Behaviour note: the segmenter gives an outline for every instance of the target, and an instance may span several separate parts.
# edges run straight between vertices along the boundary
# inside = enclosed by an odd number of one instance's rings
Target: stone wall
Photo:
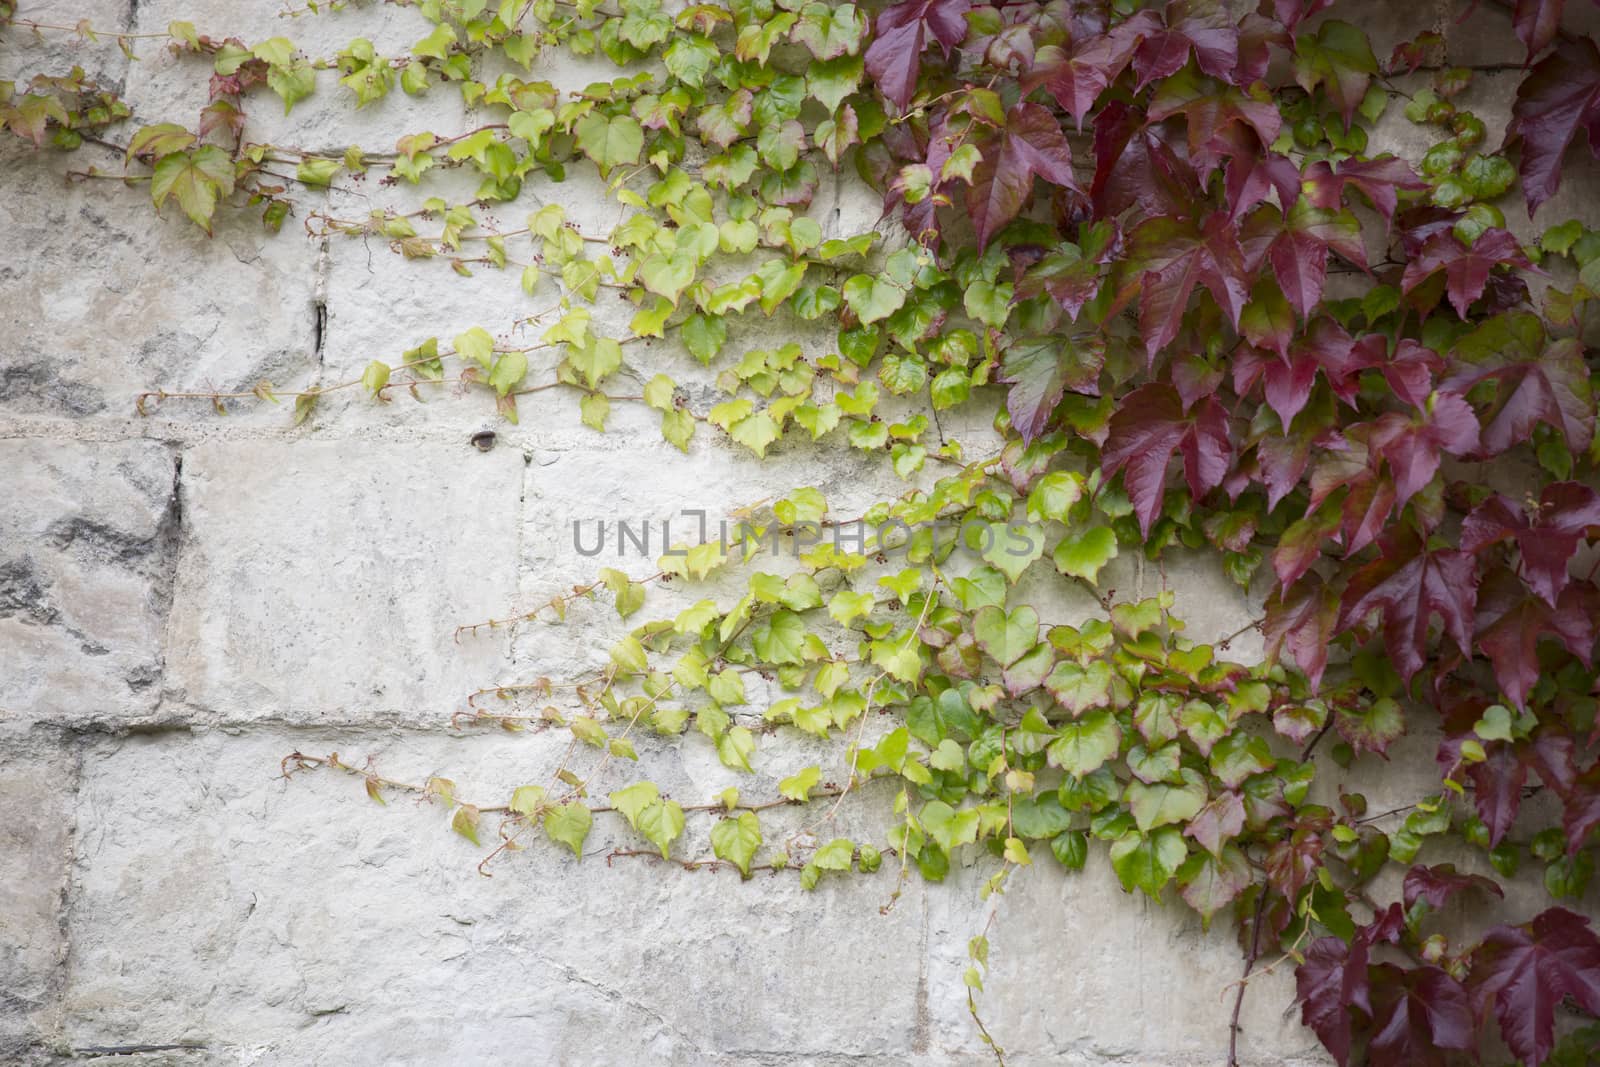
[[[597,563],[572,551],[569,523],[606,514],[665,519],[685,507],[728,510],[801,485],[819,485],[841,512],[900,491],[885,464],[842,450],[782,445],[764,465],[702,433],[686,457],[662,443],[650,413],[618,409],[605,436],[582,428],[570,396],[528,397],[519,426],[497,423],[485,399],[447,392],[383,407],[349,390],[297,429],[281,407],[166,404],[140,418],[132,400],[140,389],[246,389],[264,377],[286,388],[341,380],[430,336],[503,325],[539,306],[493,270],[460,280],[442,262],[404,263],[379,244],[307,239],[294,219],[272,239],[247,214],[230,212],[209,240],[173,210],[156,218],[140,190],[65,181],[68,168],[121,169],[113,153],[34,154],[8,141],[0,151],[0,1035],[0,1062],[140,1065],[370,1063],[970,1064],[986,1060],[965,1009],[965,942],[987,919],[982,863],[929,887],[913,878],[890,908],[894,875],[831,880],[807,894],[792,879],[684,872],[635,859],[606,864],[612,831],[598,825],[583,862],[542,842],[478,875],[480,851],[447,830],[443,808],[398,797],[381,808],[345,775],[280,776],[288,753],[339,754],[401,780],[447,775],[470,797],[497,798],[550,774],[566,745],[557,736],[452,729],[451,716],[475,687],[602,663],[615,622],[581,605],[565,627],[539,624],[455,640],[454,626],[526,609],[590,576]],[[1041,861],[1000,901],[985,1020],[1016,1063],[1217,1064],[1228,1042],[1228,990],[1242,964],[1232,931],[1122,893],[1100,852],[1076,877]],[[286,22],[266,0],[21,0],[26,17],[160,33],[173,17],[250,39],[283,33],[320,55],[358,36],[405,48],[427,31],[414,10],[380,4]],[[353,111],[325,75],[320,92],[284,118],[269,97],[251,115],[250,137],[318,148],[388,148],[404,131],[464,129],[472,121],[448,90]],[[139,122],[192,121],[204,90],[193,69],[153,49],[131,64],[112,44],[32,43],[0,42],[0,78],[77,64],[122,89]],[[1431,26],[1445,31],[1451,59],[1485,67],[1473,99],[1497,137],[1517,81],[1520,52],[1503,14],[1486,10],[1461,27],[1451,5],[1372,3],[1366,25],[1380,51]],[[1242,1016],[1246,1063],[1326,1063],[1293,1009],[1289,966],[1254,979]],[[1165,572],[1196,634],[1217,639],[1251,620],[1254,607],[1207,558],[1176,560]],[[708,799],[732,780],[700,737],[642,752],[648,775],[684,802]],[[806,763],[838,764],[843,749],[778,734],[763,737],[745,796],[775,796],[775,781]],[[539,185],[497,214],[516,219],[549,198],[600,233],[616,220],[596,188]],[[1428,791],[1431,740],[1405,740],[1410,769],[1368,783],[1375,811]],[[1523,235],[1595,205],[1594,173],[1571,176],[1537,220],[1509,218]],[[835,227],[871,222],[873,202],[844,182],[818,212]],[[360,213],[407,196],[366,181],[329,193],[330,210]],[[881,827],[888,799],[868,789],[840,818]],[[665,350],[629,360],[645,380],[655,359],[682,381],[685,365]],[[1378,139],[1404,152],[1415,145],[1398,114]],[[1537,907],[1543,891],[1529,883],[1506,906],[1519,917]],[[987,422],[980,412],[944,428],[978,442]],[[1126,567],[1118,587],[1159,581]],[[497,433],[489,452],[468,441],[484,427]]]

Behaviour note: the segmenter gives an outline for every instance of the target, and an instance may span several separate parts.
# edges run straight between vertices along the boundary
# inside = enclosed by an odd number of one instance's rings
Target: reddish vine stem
[[[1241,1029],[1239,1022],[1243,1001],[1247,991],[1249,978],[1259,954],[1260,933],[1267,893],[1264,885],[1257,899],[1252,924],[1251,940],[1232,1010],[1230,1025],[1228,1067],[1239,1067],[1237,1048],[1238,1035]]]

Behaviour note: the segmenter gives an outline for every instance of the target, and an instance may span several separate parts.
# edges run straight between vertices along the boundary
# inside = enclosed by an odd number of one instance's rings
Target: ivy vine
[[[447,805],[452,828],[497,858],[540,834],[580,856],[595,818],[621,819],[661,860],[794,875],[803,884],[883,867],[938,882],[965,848],[993,854],[992,892],[1037,860],[1080,869],[1101,841],[1124,888],[1236,919],[1249,975],[1269,955],[1294,964],[1303,1019],[1341,1065],[1480,1062],[1495,1035],[1523,1063],[1597,1063],[1600,1027],[1557,1027],[1558,1004],[1600,1017],[1600,936],[1562,904],[1454,942],[1430,918],[1455,894],[1503,895],[1496,879],[1416,861],[1433,837],[1462,841],[1504,879],[1535,863],[1552,898],[1579,897],[1592,878],[1600,814],[1595,632],[1600,505],[1594,356],[1583,329],[1600,285],[1600,233],[1574,219],[1521,242],[1502,212],[1536,209],[1559,190],[1564,155],[1581,133],[1600,154],[1600,49],[1561,29],[1562,0],[1516,0],[1509,14],[1528,59],[1503,145],[1460,103],[1474,73],[1444,65],[1440,38],[1426,33],[1382,58],[1330,0],[1268,0],[1241,15],[1214,0],[1048,2],[748,0],[668,5],[659,0],[413,0],[433,29],[400,55],[358,38],[333,55],[307,55],[285,36],[250,42],[183,22],[149,34],[40,23],[0,0],[3,32],[172,51],[210,84],[196,124],[144,123],[79,68],[0,87],[0,125],[38,147],[112,149],[121,167],[74,171],[76,180],[146,186],[151,204],[210,232],[220,211],[254,211],[271,232],[294,216],[317,238],[379,238],[398,256],[511,275],[540,311],[412,346],[338,383],[141,394],[139,411],[196,400],[227,408],[290,398],[299,423],[334,389],[389,399],[450,384],[481,393],[514,422],[521,396],[570,390],[588,426],[603,432],[615,403],[655,409],[664,439],[685,452],[703,430],[755,454],[800,437],[884,456],[909,489],[847,521],[809,487],[765,505],[746,530],[757,542],[809,532],[788,573],[766,573],[748,542],[712,540],[666,555],[647,579],[607,569],[534,615],[605,594],[631,626],[602,672],[475,693],[464,721],[571,733],[574,744],[555,777],[492,804],[464,798],[444,778],[405,784],[334,755],[290,755],[286,771],[322,767],[359,776],[374,799],[409,790]],[[635,737],[700,733],[729,769],[748,772],[763,729],[846,740],[844,774],[797,767],[773,796],[684,804],[644,778],[601,794],[603,776],[638,759]],[[1265,662],[1243,665],[1185,636],[1169,593],[1118,600],[1101,577],[1121,554],[1157,563],[1174,547],[1209,549],[1236,582],[1265,592]],[[272,93],[287,112],[313,93],[340,93],[357,105],[452,89],[486,121],[467,131],[411,131],[387,154],[252,142],[247,110]],[[1410,721],[1439,729],[1437,792],[1380,814],[1337,771],[1383,758]],[[318,191],[365,176],[424,188],[443,172],[475,175],[473,197],[347,219],[329,212]],[[550,187],[592,166],[626,215],[609,233],[583,233],[557,193],[515,229],[490,220],[533,182]],[[825,176],[848,168],[882,195],[885,224],[844,235],[810,212]],[[634,393],[616,387],[634,346],[654,340],[715,371],[715,404],[659,373]],[[881,842],[829,837],[831,817],[861,783],[895,782],[891,828]],[[1049,621],[1015,592],[1024,571],[1094,593],[1102,615],[1076,626]],[[635,624],[652,584],[701,581],[736,574],[743,595]],[[940,412],[997,403],[998,450],[975,459],[939,428]],[[836,330],[828,350],[746,348],[740,327],[763,318]],[[555,49],[613,61],[617,77],[568,92],[537,77]],[[1369,132],[1398,109],[1434,141],[1418,161],[1368,154]],[[813,806],[807,832],[770,840],[764,811]],[[970,942],[969,1005],[978,1019],[989,941]],[[626,332],[609,336],[593,305],[622,298],[632,309]],[[1401,901],[1374,900],[1372,880],[1392,863],[1404,871]],[[785,697],[754,708],[744,684],[752,673],[777,682]],[[858,520],[875,532],[860,546],[818,534]],[[1484,485],[1487,462],[1514,473],[1517,496]],[[1522,805],[1535,790],[1554,799],[1548,826]],[[1317,773],[1335,775],[1332,806],[1312,799]],[[311,2],[294,17],[321,17],[346,5]]]

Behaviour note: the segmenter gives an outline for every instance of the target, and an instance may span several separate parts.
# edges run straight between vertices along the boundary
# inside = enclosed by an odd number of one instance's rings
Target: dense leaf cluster
[[[0,87],[0,124],[37,145],[112,144],[159,209],[172,202],[209,233],[222,203],[257,204],[274,230],[317,189],[382,171],[391,185],[464,169],[480,180],[471,202],[307,220],[317,233],[381,237],[404,257],[514,273],[528,294],[556,291],[531,345],[476,327],[443,344],[431,337],[350,382],[294,391],[298,420],[330,389],[362,386],[380,400],[452,379],[486,391],[515,420],[518,396],[557,386],[578,393],[585,423],[603,431],[614,401],[656,408],[665,439],[684,451],[703,425],[759,456],[799,435],[883,455],[914,488],[863,516],[885,536],[853,550],[814,536],[781,574],[759,570],[741,544],[688,545],[643,583],[614,570],[551,606],[608,590],[622,619],[641,611],[647,583],[736,577],[741,596],[635,626],[564,710],[479,712],[506,728],[566,729],[587,758],[491,807],[459,801],[441,778],[415,788],[450,805],[454,829],[476,842],[484,813],[502,814],[500,851],[534,828],[580,855],[597,815],[616,816],[668,859],[693,819],[708,818],[712,863],[800,872],[801,884],[894,859],[937,881],[961,848],[987,847],[1001,863],[993,888],[1045,847],[1070,870],[1101,840],[1124,887],[1160,898],[1169,883],[1203,918],[1235,912],[1251,964],[1271,944],[1296,961],[1303,1017],[1339,1062],[1430,1063],[1474,1057],[1491,1030],[1525,1063],[1585,1062],[1600,1030],[1558,1034],[1558,1004],[1600,1015],[1600,939],[1580,915],[1559,906],[1460,944],[1425,928],[1457,892],[1500,896],[1495,880],[1416,860],[1430,838],[1453,834],[1507,878],[1531,858],[1554,897],[1581,896],[1592,876],[1600,807],[1595,647],[1599,443],[1585,309],[1600,291],[1600,234],[1573,220],[1521,241],[1502,211],[1534,211],[1558,191],[1566,150],[1584,137],[1600,153],[1600,50],[1560,31],[1561,0],[1516,0],[1512,22],[1529,60],[1503,146],[1459,103],[1473,73],[1437,65],[1442,42],[1428,33],[1382,57],[1329,0],[1268,0],[1252,12],[1205,0],[1159,3],[903,1],[885,6],[758,0],[669,7],[656,0],[419,0],[434,29],[406,54],[385,57],[360,38],[332,57],[308,57],[283,37],[252,43],[173,23],[168,46],[210,77],[210,99],[193,128],[169,121],[105,141],[127,109],[80,75]],[[607,764],[638,758],[634,736],[698,734],[731,770],[749,771],[763,730],[852,738],[843,787],[808,766],[783,779],[776,800],[686,805],[645,781],[590,797]],[[389,155],[319,153],[249,141],[245,106],[262,89],[292,110],[327,74],[360,105],[449,86],[493,119],[470,131],[408,133]],[[1185,637],[1168,595],[1119,601],[1097,589],[1114,558],[1206,547],[1235,579],[1266,594],[1267,663],[1247,667]],[[1313,786],[1319,770],[1385,754],[1410,723],[1438,731],[1438,791],[1397,812],[1370,813],[1360,793]],[[482,211],[584,165],[631,211],[609,234],[584,234],[553,204],[514,230],[489,225]],[[761,814],[843,795],[871,777],[898,783],[893,825],[881,846],[817,834],[833,813],[773,842]],[[665,373],[633,397],[606,391],[638,343],[667,338],[715,374],[716,403],[700,406]],[[827,173],[844,167],[869,181],[904,234],[840,233],[809,211]],[[1074,626],[1049,623],[1017,585],[1054,569],[1062,584],[1094,590],[1105,617]],[[938,430],[937,413],[994,396],[1002,449],[974,462]],[[821,492],[804,488],[780,498],[751,533],[759,540],[839,527]],[[838,327],[825,351],[750,348],[742,326],[756,316]],[[619,77],[568,93],[535,76],[551,48],[614,60]],[[1436,142],[1413,162],[1367,149],[1397,109]],[[1375,902],[1370,887],[1390,863],[1405,869],[1401,902]],[[631,301],[621,335],[593,310],[603,291]],[[1533,791],[1549,798],[1553,826],[1518,817]],[[282,391],[262,384],[205,397],[220,406]],[[375,798],[399,784],[341,762],[296,756],[364,775]],[[968,984],[981,990],[988,941],[977,937]],[[474,76],[486,52],[512,63],[492,82]],[[776,702],[746,693],[751,675],[778,686]],[[497,692],[551,697],[546,679]],[[866,734],[878,710],[896,711],[892,729]]]

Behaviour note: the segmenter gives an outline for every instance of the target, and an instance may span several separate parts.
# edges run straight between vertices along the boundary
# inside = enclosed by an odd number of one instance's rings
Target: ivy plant
[[[447,779],[402,783],[333,755],[291,754],[290,770],[322,766],[358,775],[374,799],[409,789],[447,806],[452,829],[497,857],[540,836],[580,856],[596,819],[618,820],[658,860],[798,877],[802,886],[883,867],[938,882],[966,850],[992,855],[991,891],[1037,861],[1077,870],[1103,852],[1125,889],[1236,920],[1249,974],[1268,955],[1294,964],[1302,1019],[1340,1064],[1480,1063],[1495,1036],[1524,1064],[1594,1062],[1600,1028],[1557,1026],[1558,1005],[1600,1016],[1600,936],[1568,906],[1591,882],[1600,823],[1594,542],[1600,533],[1595,367],[1583,326],[1600,286],[1600,234],[1578,218],[1520,238],[1505,213],[1537,210],[1600,143],[1600,49],[1561,28],[1562,0],[1517,0],[1510,15],[1527,60],[1503,143],[1462,103],[1474,73],[1446,65],[1436,33],[1377,55],[1354,16],[1328,0],[1269,0],[1242,14],[1216,0],[918,0],[865,4],[799,0],[412,0],[433,29],[396,55],[358,38],[331,56],[175,21],[163,35],[31,22],[0,1],[5,33],[170,49],[210,90],[196,124],[139,124],[113,92],[74,70],[0,86],[0,126],[37,147],[114,149],[118,180],[210,233],[220,212],[253,211],[275,232],[294,214],[316,235],[377,240],[405,259],[444,259],[459,273],[498,272],[529,294],[532,335],[489,322],[449,338],[418,337],[348,382],[218,393],[146,392],[138,410],[195,400],[227,407],[292,397],[298,423],[333,389],[363,389],[379,400],[460,384],[515,421],[520,397],[554,388],[574,393],[585,425],[603,433],[616,403],[656,410],[664,439],[686,452],[701,433],[759,457],[798,438],[881,456],[908,489],[859,516],[838,516],[815,487],[788,492],[752,519],[757,540],[866,521],[876,533],[858,546],[815,535],[781,575],[738,542],[685,545],[643,579],[609,569],[540,610],[560,616],[575,599],[607,596],[630,627],[601,673],[477,693],[466,722],[571,733],[571,753],[554,777],[492,803],[464,800]],[[602,774],[634,763],[644,734],[706,744],[737,775],[773,730],[795,730],[848,745],[844,776],[795,767],[772,797],[671,798],[646,778],[601,793]],[[388,95],[455,92],[486,121],[470,130],[408,132],[387,154],[252,142],[247,113],[331,93],[361,108]],[[1204,549],[1230,577],[1265,597],[1263,662],[1231,663],[1227,644],[1189,640],[1169,594],[1118,598],[1102,587],[1113,559],[1159,563],[1174,548]],[[1501,897],[1501,881],[1440,860],[1447,840],[1504,880],[1531,864],[1552,900],[1525,921],[1449,938],[1433,921],[1452,897]],[[1342,771],[1386,759],[1410,723],[1437,729],[1436,788],[1399,810],[1373,813]],[[770,835],[764,812],[812,805],[824,830],[850,793],[883,778],[895,797],[884,839]],[[420,210],[340,218],[321,207],[320,189],[368,175],[425,189],[446,171],[473,176],[470,200],[427,195]],[[885,224],[838,234],[813,203],[833,174],[851,174],[881,195]],[[559,182],[589,167],[625,212],[609,233],[585,233],[560,206]],[[716,375],[712,401],[661,372],[631,393],[616,384],[646,342]],[[1099,616],[1066,626],[1018,591],[1024,577],[1094,594]],[[715,578],[740,591],[641,622],[650,586]],[[976,457],[940,430],[940,412],[987,404],[1000,446]],[[554,50],[612,61],[617,76],[572,91],[537,77]],[[809,323],[827,349],[749,347],[750,322]],[[1415,161],[1368,151],[1381,123],[1414,123],[1432,143]],[[969,1006],[983,1039],[1003,1054],[976,1011],[990,957],[984,933],[970,942]],[[514,226],[497,221],[536,182],[547,203]],[[602,328],[597,301],[629,302],[628,329]],[[774,680],[782,699],[752,706],[746,678]],[[1374,879],[1396,872],[1402,899],[1375,899]],[[1485,484],[1485,469],[1514,472],[1515,494]]]

